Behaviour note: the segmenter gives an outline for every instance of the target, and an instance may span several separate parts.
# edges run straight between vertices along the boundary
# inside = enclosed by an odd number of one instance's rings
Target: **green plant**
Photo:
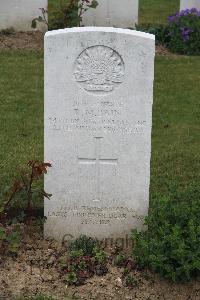
[[[29,220],[32,216],[33,205],[34,197],[32,197],[36,194],[37,195],[43,196],[49,199],[50,199],[51,195],[46,193],[44,190],[38,189],[36,185],[35,184],[46,172],[47,174],[47,168],[52,166],[50,165],[52,164],[39,161],[29,161],[26,165],[30,168],[28,172],[27,169],[25,169],[21,170],[20,174],[19,179],[15,180],[12,186],[8,199],[7,199],[1,204],[0,209],[0,222],[6,216],[7,212],[17,193],[20,193],[25,195],[25,199],[26,205],[25,211],[27,212]]]
[[[194,8],[190,9],[186,9],[173,15],[168,18],[168,24],[167,28],[168,32],[168,41],[166,41],[166,46],[173,52],[181,54],[194,55],[200,55],[200,11]]]
[[[77,285],[84,284],[85,280],[90,277],[93,276],[95,268],[94,262],[91,257],[87,256],[75,257],[70,255],[68,259],[67,258],[65,266],[62,262],[62,270],[64,275],[64,279],[69,285],[75,284]]]
[[[71,285],[76,283],[77,281],[78,280],[75,272],[71,272],[67,274],[65,278],[65,279],[67,282],[67,283]]]
[[[70,1],[62,0],[64,1],[60,1],[59,11],[55,12],[54,18],[52,24],[52,28],[49,29],[54,29],[71,27],[75,27],[80,26],[82,19],[84,13],[90,8],[96,8],[98,4],[99,3],[95,0],[80,0],[82,1],[76,0],[68,0]]]
[[[73,27],[81,26],[81,22],[83,17],[83,14],[89,9],[95,9],[98,5],[98,4],[97,0],[60,0],[59,5],[53,9],[52,10],[49,14],[49,23],[47,19],[47,15],[48,11],[41,7],[41,11],[42,15],[32,20],[32,28],[36,28],[37,26],[37,22],[41,22],[47,25],[49,29],[49,30]]]
[[[80,261],[79,266],[80,270],[85,270],[87,267],[87,265],[85,261]]]
[[[114,262],[114,263],[116,266],[123,267],[126,263],[127,259],[125,255],[123,254],[119,254],[115,257]]]
[[[70,252],[73,251],[82,251],[83,255],[92,255],[95,248],[100,246],[98,240],[90,237],[88,237],[85,235],[81,235],[80,237],[70,243],[68,249],[69,247]]]
[[[71,242],[69,246],[69,254],[67,260],[62,256],[61,263],[61,268],[63,273],[66,274],[64,278],[69,284],[75,284],[77,285],[84,284],[85,280],[91,277],[95,274],[101,276],[108,272],[107,265],[107,261],[108,259],[106,254],[100,247],[99,243],[96,239],[82,235],[79,238]]]
[[[146,220],[148,227],[147,231],[139,233],[135,231],[133,233],[133,237],[135,244],[133,250],[133,254],[139,265],[139,266],[143,267],[147,266],[161,275],[173,281],[186,281],[200,274],[200,220],[199,216],[200,202],[200,187],[198,186],[190,185],[185,191],[179,192],[173,188],[168,197],[166,196],[155,195],[151,201],[151,208],[149,216]]]
[[[124,268],[122,275],[125,277],[130,273],[130,270],[128,268]]]
[[[125,276],[124,281],[124,282],[127,287],[133,287],[137,286],[138,282],[137,281],[132,274],[129,274]]]
[[[80,250],[74,250],[70,251],[69,256],[73,259],[77,259],[83,256],[83,254],[84,254],[82,249]]]
[[[156,43],[156,45],[166,45],[166,44],[169,40],[169,30],[167,26],[162,24],[139,24],[137,25],[136,26],[136,30],[148,33],[155,35]]]
[[[93,251],[93,255],[95,260],[98,264],[102,264],[106,263],[107,259],[107,254],[104,252],[106,251],[104,251],[98,247],[95,247]]]
[[[21,243],[21,233],[20,226],[18,225],[13,225],[8,227],[2,224],[0,224],[0,254],[2,254],[2,255],[6,253],[14,255],[16,255]]]

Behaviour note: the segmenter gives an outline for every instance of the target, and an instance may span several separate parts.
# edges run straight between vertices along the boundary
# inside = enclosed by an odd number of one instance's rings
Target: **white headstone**
[[[32,20],[42,15],[40,9],[38,8],[43,8],[47,9],[47,6],[48,0],[0,0],[0,30],[2,29],[6,29],[12,27],[17,31],[25,31],[34,30],[31,27]],[[38,23],[38,29],[42,31],[46,31],[47,30],[46,26],[42,23]]]
[[[98,5],[96,9],[91,8],[83,14],[83,25],[86,26],[111,26],[121,28],[135,28],[135,24],[139,23],[138,22],[138,0],[98,0],[99,5]]]
[[[51,162],[53,166],[45,179],[45,190],[53,195],[51,200],[45,201],[45,213],[47,220],[45,227],[45,235],[61,240],[67,233],[77,238],[81,233],[99,238],[123,236],[134,228],[143,228],[144,217],[148,214],[149,196],[152,114],[155,44],[154,35],[136,31],[111,28],[82,27],[48,32],[45,37],[45,161]]]
[[[192,8],[196,8],[200,10],[200,0],[181,0],[180,5],[180,10],[190,9]]]

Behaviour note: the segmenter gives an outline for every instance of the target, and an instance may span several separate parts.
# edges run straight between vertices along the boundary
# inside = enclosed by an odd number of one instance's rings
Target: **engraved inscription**
[[[53,117],[49,117],[49,126],[50,130],[55,131],[66,133],[64,132],[81,131],[96,134],[102,133],[119,134],[140,135],[144,134],[144,133],[147,128],[147,121],[139,120],[131,125],[128,121],[121,119],[123,120],[109,119],[107,118],[95,120],[91,118],[87,119],[76,118],[72,118],[52,116]]]
[[[141,119],[134,119],[130,121],[126,117],[125,112],[129,109],[125,107],[123,102],[116,102],[109,101],[105,102],[101,102],[96,106],[90,106],[87,102],[74,101],[73,105],[68,114],[59,116],[54,116],[56,115],[49,116],[48,121],[49,129],[55,131],[66,132],[70,132],[74,131],[78,132],[82,131],[84,132],[88,132],[95,135],[101,135],[104,133],[115,134],[142,135],[149,128],[147,120]]]
[[[107,158],[102,159],[100,155],[101,147],[101,141],[102,137],[95,137],[95,144],[96,142],[95,149],[95,156],[91,158],[88,158],[78,157],[78,162],[83,165],[86,164],[90,164],[95,166],[96,170],[96,199],[93,200],[97,202],[101,200],[100,186],[100,166],[103,165],[107,165],[116,166],[118,162],[118,159],[112,158]]]
[[[91,92],[110,92],[114,90],[114,88],[123,82],[124,74],[125,72],[124,67],[124,63],[120,55],[114,50],[106,46],[94,46],[84,50],[79,56],[76,61],[74,74],[77,81],[83,85],[84,89]]]
[[[114,222],[122,222],[130,218],[133,219],[144,222],[144,216],[140,215],[139,216],[133,208],[123,207],[107,207],[85,206],[78,206],[74,205],[76,206],[62,206],[61,208],[56,211],[49,212],[48,215],[50,217],[64,218],[68,218],[72,216],[78,220],[79,220],[82,225],[108,225],[113,223]]]

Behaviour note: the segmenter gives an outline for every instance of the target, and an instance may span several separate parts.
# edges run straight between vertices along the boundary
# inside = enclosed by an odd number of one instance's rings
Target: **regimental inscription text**
[[[75,101],[74,102],[69,114],[61,116],[57,116],[53,115],[48,118],[49,129],[55,131],[66,132],[75,131],[79,132],[80,131],[87,132],[95,135],[102,132],[106,133],[115,134],[117,133],[122,134],[130,134],[128,135],[143,134],[148,126],[147,121],[143,119],[139,120],[140,119],[133,120],[130,122],[128,118],[124,118],[123,113],[124,110],[127,110],[123,102],[115,104],[114,102],[101,102],[98,107],[89,107],[89,103],[86,103]]]

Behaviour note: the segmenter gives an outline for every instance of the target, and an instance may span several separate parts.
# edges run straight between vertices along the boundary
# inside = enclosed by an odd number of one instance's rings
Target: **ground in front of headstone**
[[[135,266],[131,272],[134,279],[134,285],[131,287],[125,286],[123,282],[123,274],[124,268],[115,266],[111,261],[108,265],[108,272],[103,276],[94,276],[87,280],[84,285],[76,286],[72,285],[68,286],[64,280],[65,276],[61,271],[60,259],[66,252],[66,248],[53,241],[43,240],[41,227],[35,226],[28,227],[24,226],[22,244],[16,257],[6,256],[0,256],[0,298],[5,299],[13,299],[17,296],[32,296],[37,294],[41,294],[54,297],[52,299],[88,299],[106,300],[111,299],[166,299],[173,300],[199,299],[200,294],[200,281],[197,280],[186,284],[173,284],[146,270],[140,270]]]

